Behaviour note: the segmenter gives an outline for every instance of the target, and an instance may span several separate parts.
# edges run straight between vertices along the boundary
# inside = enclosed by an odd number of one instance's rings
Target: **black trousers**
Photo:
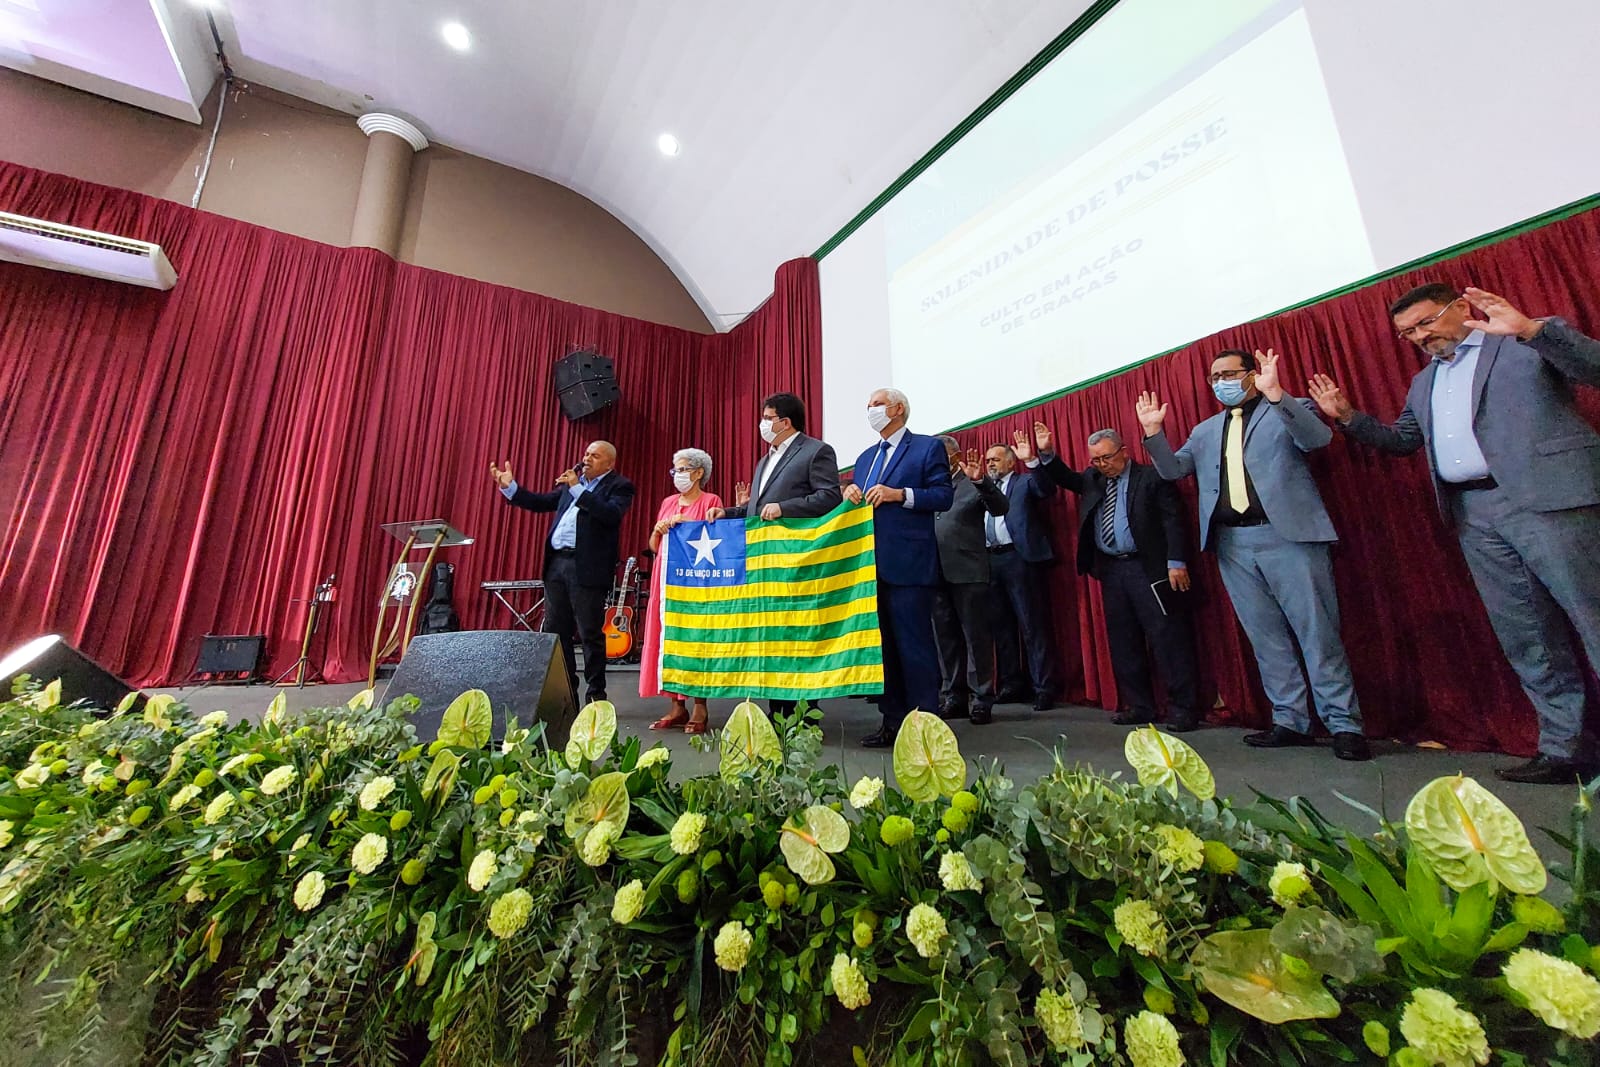
[[[1140,716],[1156,718],[1157,710],[1147,649],[1152,652],[1167,688],[1169,721],[1198,721],[1196,665],[1193,635],[1186,594],[1174,592],[1165,582],[1153,587],[1139,559],[1118,559],[1102,554],[1097,558],[1095,572],[1102,584],[1108,641],[1121,705]]]
[[[993,628],[990,609],[990,591],[986,582],[945,583],[934,590],[933,620],[942,680],[940,695],[941,706],[964,706],[984,710],[991,709],[995,698]]]
[[[576,687],[577,681],[575,639],[583,645],[584,653],[585,701],[603,698],[606,691],[606,656],[603,630],[608,589],[581,586],[577,583],[575,558],[569,553],[551,549],[552,555],[545,571],[545,608],[543,630],[559,635],[568,676]]]
[[[994,641],[997,663],[997,681],[1000,691],[1054,697],[1058,692],[1050,618],[1044,593],[1046,576],[1042,565],[1026,563],[1015,551],[991,551],[989,555],[991,603],[994,620]]]

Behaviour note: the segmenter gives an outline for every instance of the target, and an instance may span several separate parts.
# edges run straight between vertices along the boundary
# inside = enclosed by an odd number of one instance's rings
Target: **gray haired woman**
[[[660,682],[662,635],[662,596],[666,567],[665,554],[660,551],[663,540],[672,527],[686,521],[704,521],[709,510],[724,507],[720,497],[704,489],[711,477],[713,464],[710,456],[700,449],[686,448],[674,453],[671,474],[675,491],[661,502],[649,542],[651,550],[658,553],[652,576],[652,589],[647,608],[640,673],[639,692],[645,698],[665,696],[671,701],[668,713],[652,724],[651,729],[671,729],[680,727],[688,734],[702,734],[707,730],[708,710],[705,698],[693,698],[693,712],[688,709],[686,696],[662,690]]]

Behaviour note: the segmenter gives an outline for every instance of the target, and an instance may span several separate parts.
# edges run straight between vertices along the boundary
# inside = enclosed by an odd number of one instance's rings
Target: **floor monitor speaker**
[[[484,691],[492,701],[495,738],[503,735],[508,716],[526,728],[535,720],[544,722],[548,743],[557,748],[565,744],[577,709],[576,697],[554,633],[494,630],[419,634],[412,639],[385,692],[383,703],[411,693],[422,701],[414,720],[419,740],[434,740],[445,709],[462,692],[476,688]]]
[[[15,677],[25,673],[43,686],[59,679],[62,687],[62,702],[68,704],[82,700],[98,708],[113,710],[134,688],[101,667],[58,635],[49,635],[32,640],[0,659],[0,694],[9,697]]]

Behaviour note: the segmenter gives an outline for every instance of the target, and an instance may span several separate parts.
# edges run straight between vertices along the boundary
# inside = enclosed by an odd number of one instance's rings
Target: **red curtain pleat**
[[[144,685],[186,677],[204,633],[266,633],[272,672],[297,656],[307,596],[324,575],[338,573],[340,597],[328,643],[328,676],[341,680],[364,676],[377,594],[396,547],[378,532],[380,522],[445,516],[477,539],[444,557],[457,564],[457,604],[468,628],[509,622],[479,587],[481,580],[536,577],[546,523],[502,505],[487,479],[487,462],[509,460],[524,483],[543,487],[595,437],[611,440],[641,492],[622,543],[642,547],[675,448],[704,447],[715,459],[713,486],[726,494],[754,468],[760,398],[782,389],[821,404],[820,299],[815,261],[795,260],[777,270],[773,297],[729,334],[706,336],[406,265],[365,249],[338,249],[127,192],[0,162],[0,209],[154,241],[166,248],[182,279],[168,294],[0,263],[0,649],[42,632],[62,632],[113,671]],[[1334,562],[1357,685],[1373,734],[1526,754],[1534,750],[1537,725],[1496,644],[1452,537],[1435,515],[1423,457],[1380,458],[1341,438],[1311,460],[1342,538]],[[1501,291],[1530,313],[1563,315],[1591,335],[1600,324],[1600,212],[1589,212],[1324,303],[1223,332],[1115,378],[957,435],[965,444],[985,446],[1040,418],[1053,427],[1069,462],[1085,464],[1087,434],[1108,425],[1137,440],[1134,396],[1151,387],[1173,403],[1168,429],[1178,438],[1216,409],[1204,377],[1210,354],[1223,347],[1277,348],[1296,392],[1314,370],[1333,374],[1361,408],[1393,419],[1422,358],[1390,332],[1385,303],[1406,287],[1434,278]],[[1249,651],[1208,556],[1195,564],[1202,671],[1220,721],[1254,725],[1268,720]],[[1110,706],[1115,696],[1097,586],[1060,562],[1050,576],[1056,632],[1073,699]],[[616,358],[622,403],[579,424],[561,417],[551,381],[553,361],[584,344]],[[1077,501],[1052,502],[1057,556],[1070,562]],[[1580,405],[1600,416],[1595,393],[1581,390]]]

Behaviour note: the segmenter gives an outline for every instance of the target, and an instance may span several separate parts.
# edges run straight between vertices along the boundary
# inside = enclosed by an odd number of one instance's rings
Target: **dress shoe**
[[[1048,695],[1040,694],[1033,701],[1032,706],[1034,711],[1047,711],[1051,710],[1055,707],[1055,703]]]
[[[894,742],[894,737],[882,729],[861,738],[858,743],[862,748],[887,748],[892,746]]]
[[[1201,724],[1196,717],[1179,716],[1170,718],[1164,725],[1168,733],[1185,733],[1197,730]]]
[[[1340,760],[1351,761],[1365,761],[1373,758],[1366,738],[1360,733],[1349,731],[1334,733],[1332,738],[1334,755]]]
[[[1274,725],[1270,730],[1249,734],[1243,738],[1245,745],[1261,748],[1275,748],[1311,746],[1314,742],[1310,736],[1280,725]]]
[[[1501,780],[1529,784],[1556,784],[1571,785],[1588,781],[1594,774],[1596,769],[1577,760],[1540,754],[1522,765],[1497,770],[1493,773]]]
[[[988,708],[972,708],[968,717],[973,724],[980,725],[986,725],[992,723],[993,719],[992,711]]]
[[[1024,703],[1029,700],[1029,696],[1026,691],[1015,689],[1007,689],[998,693],[995,699],[996,703],[1006,704],[1015,703]]]
[[[1130,710],[1123,710],[1112,716],[1111,722],[1116,725],[1131,726],[1149,724],[1155,721],[1153,714],[1143,714]]]
[[[939,716],[944,719],[959,719],[968,716],[968,708],[965,702],[950,701],[941,705],[938,712]]]

